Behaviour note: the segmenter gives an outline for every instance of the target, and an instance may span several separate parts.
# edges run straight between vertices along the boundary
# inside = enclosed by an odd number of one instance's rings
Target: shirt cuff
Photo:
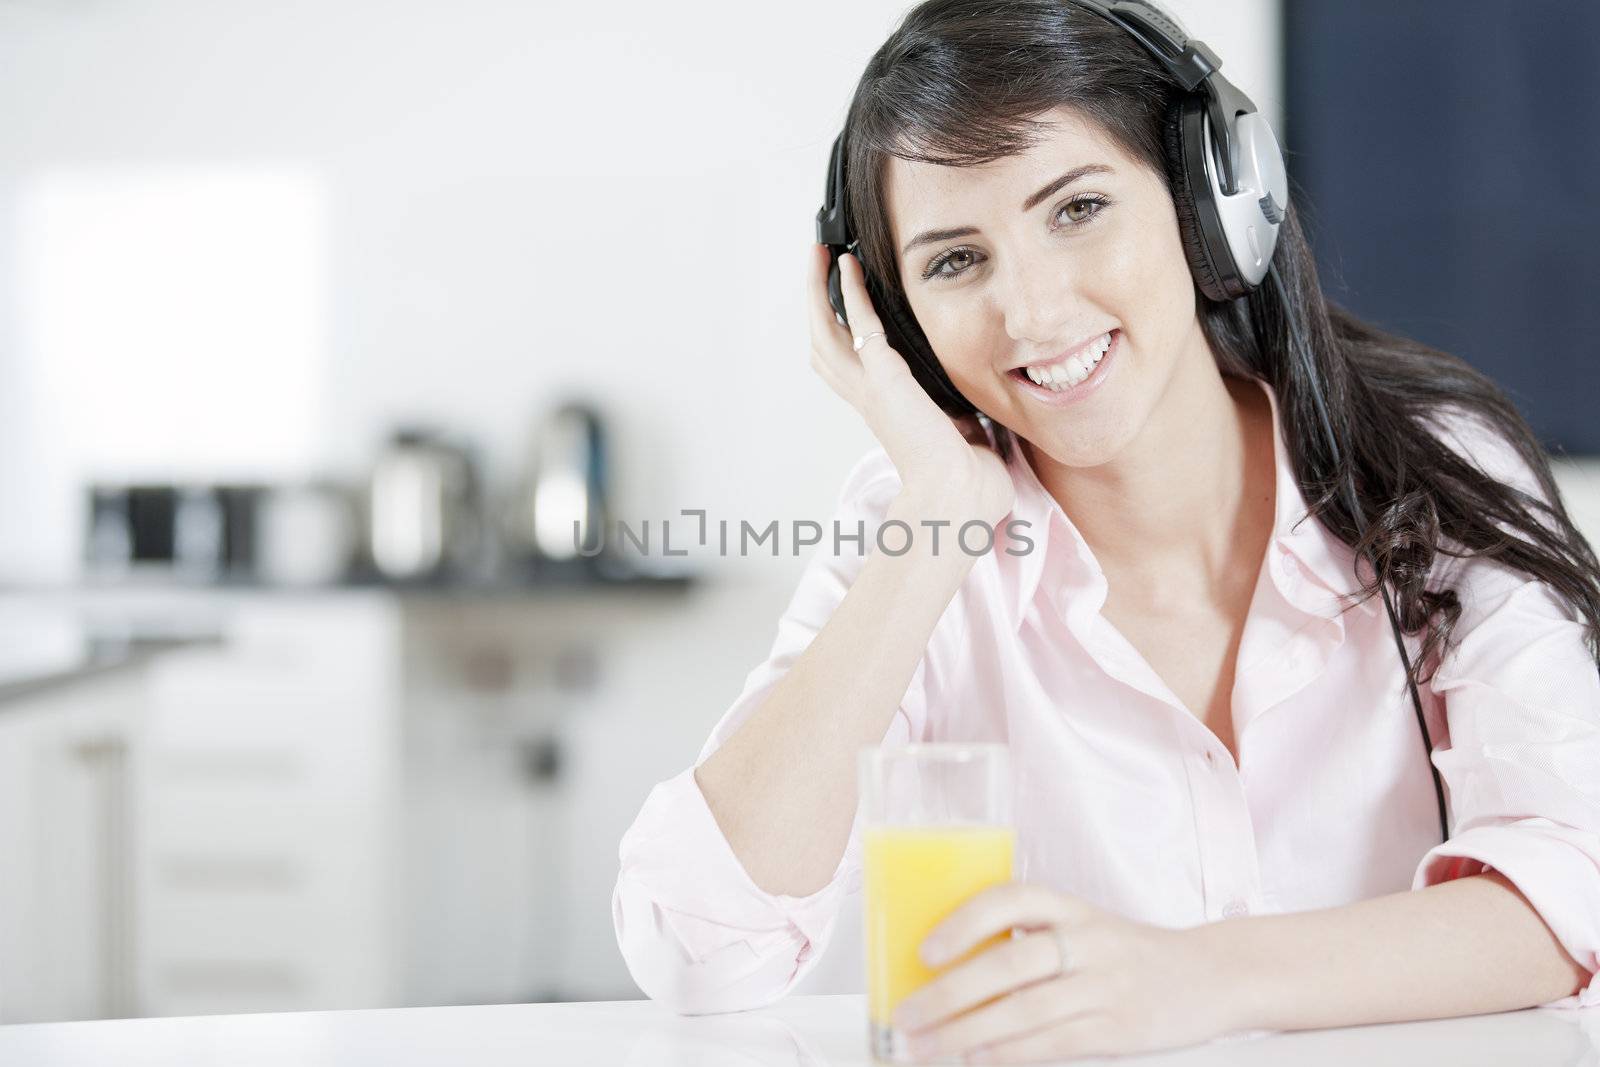
[[[1493,869],[1510,881],[1526,898],[1572,958],[1590,972],[1590,978],[1580,992],[1540,1006],[1556,1008],[1579,1008],[1600,1005],[1600,852],[1600,843],[1595,834],[1566,827],[1543,818],[1529,818],[1507,825],[1482,825],[1470,828],[1428,851],[1420,862],[1413,883],[1414,890]]]
[[[638,818],[621,842],[622,876],[645,887],[692,963],[699,963],[718,950],[739,941],[771,943],[775,934],[794,933],[804,940],[796,963],[803,963],[825,943],[835,924],[848,848],[827,885],[804,897],[767,893],[754,883],[722,834],[690,768],[654,787]]]

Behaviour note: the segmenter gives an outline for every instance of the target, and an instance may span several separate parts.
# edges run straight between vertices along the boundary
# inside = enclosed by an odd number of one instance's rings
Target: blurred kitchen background
[[[827,150],[861,66],[907,5],[897,2],[564,6],[495,1],[303,0],[267,5],[201,0],[0,0],[0,1021],[639,996],[616,950],[609,911],[618,840],[652,784],[684,768],[769,645],[805,556],[718,556],[674,525],[675,557],[662,553],[660,521],[689,507],[735,523],[827,519],[844,474],[872,438],[808,368],[802,273]],[[1512,389],[1562,460],[1562,484],[1592,538],[1600,534],[1596,376],[1596,113],[1600,20],[1592,3],[1541,4],[1538,25],[1508,4],[1178,0],[1171,5],[1286,133],[1332,289],[1358,310],[1474,359]],[[570,524],[611,518],[655,526],[652,551],[573,555]],[[1394,59],[1428,44],[1425,71]],[[829,954],[842,974],[856,958],[844,943]]]

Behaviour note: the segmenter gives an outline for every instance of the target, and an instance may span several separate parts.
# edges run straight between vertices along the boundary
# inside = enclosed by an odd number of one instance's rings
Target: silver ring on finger
[[[886,332],[881,331],[874,331],[865,335],[854,337],[853,346],[855,352],[859,353],[870,340],[876,337],[886,337]]]
[[[1072,969],[1072,953],[1069,942],[1066,937],[1066,932],[1061,926],[1052,926],[1050,930],[1058,950],[1060,962],[1055,978],[1063,977]]]

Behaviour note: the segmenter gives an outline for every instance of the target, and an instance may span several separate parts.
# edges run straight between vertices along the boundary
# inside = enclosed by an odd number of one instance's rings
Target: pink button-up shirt
[[[1276,398],[1268,387],[1277,432],[1275,522],[1241,638],[1231,707],[1238,762],[1104,616],[1107,580],[1084,539],[1018,451],[1010,465],[1018,496],[1011,518],[1027,520],[1033,551],[1014,556],[1005,537],[979,558],[938,623],[884,740],[997,740],[1009,743],[1016,791],[1019,878],[1055,887],[1136,920],[1177,928],[1238,916],[1329,907],[1494,869],[1518,886],[1569,953],[1593,973],[1600,967],[1600,678],[1577,619],[1543,586],[1487,560],[1440,559],[1434,578],[1457,589],[1463,602],[1458,645],[1420,692],[1450,806],[1452,838],[1441,844],[1432,779],[1381,599],[1342,611],[1336,595],[1356,588],[1352,552],[1307,515],[1282,439]],[[721,834],[689,769],[655,786],[622,842],[613,910],[619,946],[640,989],[686,1012],[736,1010],[768,1004],[794,988],[821,960],[844,908],[860,908],[860,818],[830,883],[805,898],[770,894],[754,884]],[[835,554],[825,538],[780,621],[772,649],[712,731],[696,763],[705,760],[754,711],[829,618],[865,561],[849,541]],[[848,475],[836,516],[842,530],[875,529],[901,484],[886,454],[874,449]],[[1439,429],[1492,474],[1536,492],[1532,476],[1503,443],[1467,419],[1451,419]],[[1600,1005],[1600,981],[1592,977],[1581,993],[1554,1006]]]

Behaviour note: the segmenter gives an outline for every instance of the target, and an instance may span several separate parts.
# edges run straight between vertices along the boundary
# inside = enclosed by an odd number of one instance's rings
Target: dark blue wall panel
[[[1578,452],[1600,452],[1600,0],[1286,0],[1286,141],[1290,170],[1329,295],[1363,317],[1461,356],[1507,388],[1546,443]]]

